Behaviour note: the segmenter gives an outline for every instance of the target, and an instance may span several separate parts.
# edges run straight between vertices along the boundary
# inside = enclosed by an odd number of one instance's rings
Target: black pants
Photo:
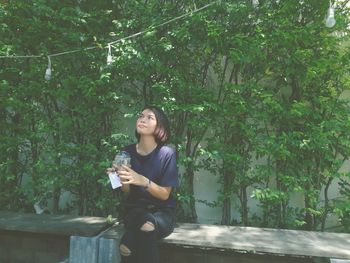
[[[133,207],[127,209],[124,221],[126,231],[123,236],[120,243],[126,246],[131,252],[130,256],[121,256],[123,263],[159,263],[158,240],[167,236],[173,232],[175,223],[174,216],[174,212],[172,208],[137,207]],[[141,228],[146,222],[151,222],[155,227],[154,231],[142,231]]]

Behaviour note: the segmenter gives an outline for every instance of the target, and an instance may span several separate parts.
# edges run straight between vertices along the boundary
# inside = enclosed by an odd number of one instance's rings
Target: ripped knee
[[[121,244],[119,248],[120,252],[121,255],[124,256],[130,256],[131,254],[131,252],[129,248],[123,244]]]
[[[153,223],[148,221],[145,223],[144,223],[140,229],[142,231],[148,232],[156,230],[155,229],[155,227]]]

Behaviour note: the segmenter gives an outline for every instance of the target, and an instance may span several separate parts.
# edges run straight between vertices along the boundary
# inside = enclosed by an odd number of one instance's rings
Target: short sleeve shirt
[[[171,147],[164,145],[159,145],[149,154],[145,156],[138,154],[136,148],[136,143],[123,148],[131,155],[131,168],[136,172],[144,176],[160,186],[167,187],[172,187],[174,188],[179,186],[178,172],[177,168],[175,151]],[[127,202],[130,204],[143,204],[148,205],[150,204],[162,207],[175,207],[175,201],[171,194],[167,200],[161,200],[154,197],[142,186],[130,185],[130,191]]]

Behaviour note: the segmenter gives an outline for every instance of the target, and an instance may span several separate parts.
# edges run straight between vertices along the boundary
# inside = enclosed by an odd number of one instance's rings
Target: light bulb
[[[107,58],[107,65],[110,65],[113,61],[113,57],[110,55],[108,55]]]
[[[111,46],[112,45],[108,44],[108,50],[107,61],[107,65],[111,65],[113,61],[113,58],[111,52]]]
[[[51,68],[47,68],[45,74],[45,78],[44,76],[45,80],[49,81],[51,78]]]
[[[45,80],[49,81],[51,78],[51,60],[49,55],[48,57],[48,66],[46,70],[44,78],[45,78]]]
[[[327,12],[327,17],[325,23],[326,27],[330,28],[334,26],[336,22],[334,15],[334,7],[330,5],[330,6]]]

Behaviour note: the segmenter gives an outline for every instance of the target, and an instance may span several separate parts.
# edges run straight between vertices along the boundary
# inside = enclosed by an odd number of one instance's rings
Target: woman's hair
[[[165,144],[170,138],[170,126],[169,121],[166,115],[163,110],[155,106],[147,106],[143,108],[141,112],[147,109],[152,111],[155,115],[156,121],[157,122],[156,127],[154,132],[154,136],[157,143],[158,144]],[[140,140],[140,135],[137,131],[137,129],[135,129],[135,135],[138,141]]]

